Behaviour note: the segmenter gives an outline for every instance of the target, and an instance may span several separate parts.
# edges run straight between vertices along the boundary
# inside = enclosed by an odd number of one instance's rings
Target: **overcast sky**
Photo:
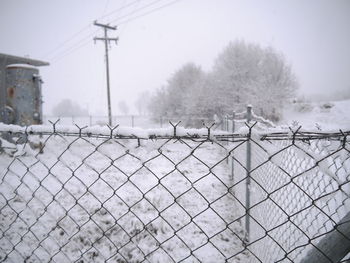
[[[45,82],[43,88],[45,114],[50,114],[52,107],[64,98],[71,98],[84,107],[88,107],[91,114],[107,114],[104,56],[104,44],[100,41],[94,44],[93,37],[103,35],[102,30],[93,25],[93,20],[118,26],[118,30],[109,32],[109,37],[119,37],[119,45],[111,44],[110,57],[111,88],[113,113],[118,113],[117,106],[119,100],[126,100],[131,108],[138,94],[146,90],[154,90],[165,84],[170,75],[187,62],[191,61],[199,65],[205,70],[210,70],[216,57],[229,42],[238,39],[273,47],[284,55],[286,59],[292,66],[301,86],[301,93],[310,94],[316,93],[325,94],[339,90],[350,89],[350,0],[257,0],[253,1],[236,0],[88,0],[0,0],[0,53],[5,53],[48,61],[51,66],[39,68]]]

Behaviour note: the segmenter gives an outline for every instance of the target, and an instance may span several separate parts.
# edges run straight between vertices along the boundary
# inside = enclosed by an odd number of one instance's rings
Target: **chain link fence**
[[[55,125],[22,127],[1,124],[0,185],[0,262],[348,262],[350,245],[350,157],[349,132],[329,133],[316,133],[294,130],[264,133],[255,131],[253,125],[248,125],[245,131],[239,133],[217,132],[210,127],[187,130],[172,124],[172,128],[152,130],[113,128],[91,128],[67,127]]]

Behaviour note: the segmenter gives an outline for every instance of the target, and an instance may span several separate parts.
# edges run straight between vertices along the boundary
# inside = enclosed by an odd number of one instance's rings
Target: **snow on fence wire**
[[[212,126],[197,130],[187,130],[172,124],[172,128],[154,130],[91,127],[84,128],[53,125],[22,127],[0,124],[1,143],[0,170],[0,262],[347,262],[350,245],[350,157],[349,132],[329,133],[316,133],[299,130],[263,133],[255,131],[253,126],[247,123],[248,129],[236,134],[213,131]]]

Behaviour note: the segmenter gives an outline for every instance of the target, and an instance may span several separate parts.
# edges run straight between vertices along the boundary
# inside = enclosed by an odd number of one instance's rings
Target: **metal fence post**
[[[224,120],[224,131],[228,132],[229,130],[229,124],[228,119],[229,121],[228,116],[229,115],[225,115]],[[226,164],[229,165],[229,154],[226,159]],[[228,141],[224,144],[229,145],[229,141]]]
[[[232,120],[232,133],[236,132],[235,131],[235,111],[233,111],[233,113],[232,117],[233,115]]]
[[[134,127],[134,115],[132,115],[131,118],[132,123],[132,127]]]
[[[248,124],[252,119],[252,105],[247,105],[247,118],[246,116],[247,119]]]
[[[232,154],[231,163],[231,176],[230,180],[232,181],[233,184],[234,174],[234,161],[233,154],[234,156],[234,152],[232,149],[231,156]],[[232,116],[232,133],[234,133],[235,129],[235,111],[233,111]]]
[[[246,163],[246,214],[245,218],[246,234],[246,240],[247,244],[249,242],[250,228],[250,216],[249,218],[250,210],[250,181],[251,161],[251,141],[250,143],[251,135],[251,128],[249,128],[249,131],[247,139]],[[246,115],[248,125],[251,120],[252,114],[252,107],[251,105],[247,105],[247,117]]]

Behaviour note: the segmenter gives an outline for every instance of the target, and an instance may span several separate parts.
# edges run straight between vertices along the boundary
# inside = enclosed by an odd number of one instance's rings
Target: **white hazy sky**
[[[165,84],[170,75],[185,63],[191,61],[201,66],[205,70],[210,70],[216,57],[229,42],[239,39],[274,47],[278,51],[283,53],[286,59],[292,66],[301,86],[301,93],[310,94],[326,94],[339,90],[350,89],[350,0],[344,0],[190,0],[15,0],[0,0],[0,53],[5,53],[48,61],[51,65],[40,69],[44,82],[44,113],[49,115],[53,106],[65,98],[70,98],[89,109],[92,114],[106,114],[107,107],[103,42],[93,43],[93,36],[102,36],[102,30],[92,25],[94,20],[119,26],[117,31],[109,31],[110,37],[120,37],[118,45],[111,44],[110,57],[111,88],[113,113],[117,113],[118,100],[126,100],[132,108],[138,93],[147,90],[154,90]]]

